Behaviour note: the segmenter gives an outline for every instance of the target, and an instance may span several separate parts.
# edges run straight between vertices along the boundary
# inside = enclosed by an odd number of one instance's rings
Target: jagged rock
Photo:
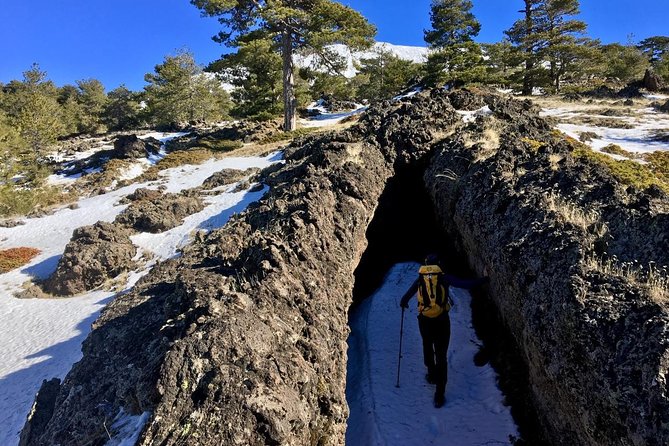
[[[234,169],[225,169],[215,173],[203,182],[203,188],[208,189],[213,189],[222,186],[231,184],[258,173],[261,169],[254,168],[244,170]]]
[[[470,91],[466,90],[455,90],[448,96],[451,103],[456,110],[460,110],[473,111],[482,108],[485,104],[484,98],[480,95],[475,94]]]
[[[665,104],[658,107],[658,110],[667,113],[669,113],[669,99]]]
[[[36,396],[36,398],[23,430],[20,435],[19,446],[25,446],[34,441],[43,430],[53,415],[54,408],[60,387],[61,381],[57,377],[50,380],[43,380],[42,384]]]
[[[97,407],[104,400],[112,412],[150,413],[150,419],[140,436],[139,445],[295,444],[343,444],[347,413],[345,394],[347,315],[353,287],[353,273],[366,247],[365,233],[389,179],[413,169],[422,174],[441,224],[467,255],[477,273],[489,272],[491,296],[526,361],[531,399],[549,444],[656,446],[669,443],[669,392],[664,377],[669,371],[669,318],[666,305],[651,298],[648,289],[586,261],[592,257],[615,254],[623,261],[669,263],[669,199],[662,189],[634,190],[619,183],[604,166],[575,155],[574,144],[553,131],[531,102],[481,95],[491,113],[465,125],[451,105],[448,92],[433,89],[398,102],[387,101],[369,109],[355,126],[340,133],[306,138],[284,150],[285,164],[265,169],[262,179],[272,187],[263,199],[210,234],[199,233],[181,257],[160,264],[129,293],[109,304],[83,346],[83,357],[63,381],[50,422],[42,430],[33,429],[31,445],[105,444],[107,436],[100,428],[106,418]],[[572,208],[596,211],[596,217],[581,215]]]
[[[655,92],[662,90],[664,87],[664,82],[661,76],[656,73],[651,69],[647,69],[645,73],[643,81],[643,85],[648,91]]]
[[[446,125],[461,122],[444,94],[425,96],[401,103],[388,103],[358,127],[332,138],[311,137],[301,146],[288,147],[284,164],[267,171],[264,179],[273,186],[260,202],[210,235],[199,235],[180,257],[160,264],[130,292],[107,306],[83,346],[84,355],[64,381],[51,422],[31,444],[71,444],[107,442],[106,432],[99,430],[105,418],[96,408],[103,400],[111,404],[111,412],[151,413],[150,427],[144,430],[138,444],[337,444],[344,443],[347,409],[345,392],[347,316],[353,285],[353,272],[366,246],[365,233],[387,179],[410,160],[424,159],[429,153],[430,143]],[[377,119],[381,120],[377,139],[373,135]]]
[[[282,131],[281,124],[277,121],[262,121],[258,122],[248,121],[242,121],[234,123],[227,127],[215,131],[201,136],[216,139],[222,140],[241,141],[245,143],[259,142],[269,137]]]
[[[160,233],[181,225],[186,217],[201,211],[204,207],[202,200],[198,197],[185,196],[179,194],[163,193],[146,189],[138,189],[135,193],[128,197],[132,202],[128,208],[118,215],[115,220],[116,224],[125,226],[139,232]]]
[[[604,85],[602,85],[594,89],[583,93],[583,95],[590,97],[601,99],[613,99],[618,98],[618,92],[611,87]]]
[[[112,158],[126,159],[144,158],[152,154],[156,154],[160,151],[161,145],[160,141],[154,138],[149,138],[141,139],[134,135],[120,135],[114,142],[114,149],[112,153]]]
[[[60,296],[68,296],[94,289],[108,280],[132,269],[134,265],[132,260],[136,253],[136,248],[130,239],[128,230],[119,226],[105,222],[99,222],[90,226],[86,226],[76,229],[59,262],[56,271],[42,285],[46,292]]]
[[[324,95],[322,98],[322,105],[328,112],[333,113],[345,111],[355,110],[359,106],[355,102],[336,99],[336,98],[330,95]]]
[[[617,256],[620,262],[669,264],[669,199],[663,190],[633,191],[623,185],[601,164],[572,156],[573,147],[561,137],[547,132],[535,132],[534,144],[527,143],[525,132],[513,125],[505,127],[498,151],[479,162],[481,155],[456,138],[440,144],[424,178],[442,225],[447,229],[480,274],[487,270],[491,278],[491,296],[526,358],[533,403],[550,444],[604,445],[660,445],[669,443],[669,401],[664,376],[669,370],[669,316],[666,305],[659,304],[649,288],[612,274],[591,259]],[[552,211],[547,203],[548,194],[556,194],[565,200]],[[581,208],[582,220],[568,212]]]

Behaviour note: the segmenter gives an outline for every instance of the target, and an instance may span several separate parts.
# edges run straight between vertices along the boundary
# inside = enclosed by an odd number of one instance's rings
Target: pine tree
[[[382,46],[376,53],[376,57],[366,59],[362,59],[356,82],[359,84],[358,88],[357,97],[362,100],[375,101],[389,99],[405,88],[410,81],[415,79],[420,75],[421,65],[413,62],[401,59]]]
[[[80,112],[78,127],[79,132],[95,134],[104,132],[106,129],[102,121],[102,114],[107,102],[107,96],[103,85],[98,79],[77,80],[77,85],[79,92],[77,99],[81,107]]]
[[[669,36],[654,36],[643,40],[636,46],[645,54],[656,73],[663,77],[669,83]]]
[[[231,113],[237,117],[248,118],[262,120],[275,118],[281,114],[283,105],[282,100],[281,56],[273,50],[273,42],[267,39],[254,39],[247,42],[240,43],[237,52],[225,55],[220,59],[209,66],[207,70],[219,73],[225,81],[235,87],[231,93],[234,103]]]
[[[432,29],[425,31],[424,36],[432,51],[428,57],[426,68],[426,83],[433,85],[444,83],[451,85],[470,82],[482,79],[485,73],[485,69],[482,64],[483,60],[480,46],[472,40],[479,33],[481,27],[471,11],[473,5],[470,0],[432,0],[430,16]]]
[[[191,53],[187,52],[181,52],[174,56],[167,56],[162,64],[155,66],[155,73],[145,74],[145,79],[149,85],[145,87],[146,99],[152,120],[158,125],[179,128],[190,122],[216,120],[227,114],[227,110],[223,109],[226,105],[227,94],[223,89],[220,82],[215,76],[204,73],[202,69],[195,61]]]
[[[541,30],[541,13],[544,0],[524,0],[524,9],[518,12],[524,13],[524,18],[515,22],[511,28],[505,32],[510,42],[516,46],[521,51],[523,55],[524,66],[522,88],[522,94],[527,95],[531,95],[537,82],[542,70],[540,63],[538,52],[541,47],[541,42],[539,37]]]
[[[141,109],[140,104],[140,94],[131,91],[124,85],[122,85],[109,92],[108,99],[102,114],[102,122],[111,130],[125,130],[135,128],[141,124],[140,113]]]
[[[40,70],[38,65],[34,64],[28,71],[23,72],[23,82],[11,82],[9,87],[12,92],[12,98],[8,113],[13,123],[18,129],[21,136],[37,156],[42,155],[43,150],[60,136],[65,135],[65,129],[62,123],[61,109],[57,101],[57,90],[53,83],[46,79],[46,73]]]
[[[583,58],[589,57],[594,54],[591,50],[593,46],[591,41],[577,37],[585,32],[587,25],[582,21],[571,18],[579,13],[579,0],[524,0],[525,8],[521,11],[526,16],[515,23],[506,33],[512,43],[518,46],[524,54],[525,66],[523,85],[523,94],[530,95],[535,87],[541,85],[544,72],[543,61],[549,65],[547,76],[556,92],[560,90],[562,79],[577,67],[582,67]]]
[[[507,40],[491,44],[483,44],[482,49],[486,57],[484,63],[486,70],[485,82],[506,87],[518,82],[521,71],[520,67],[523,62],[523,54]]]
[[[216,36],[215,40],[235,48],[256,39],[271,41],[275,52],[282,57],[282,92],[285,130],[293,130],[296,125],[295,73],[293,59],[295,51],[307,49],[315,53],[322,65],[335,67],[338,61],[335,53],[329,50],[328,46],[337,43],[345,44],[354,49],[366,48],[372,45],[375,29],[362,16],[351,8],[331,0],[191,0],[192,4],[202,10],[205,15],[217,17],[225,29]]]
[[[647,58],[638,48],[632,45],[624,45],[617,43],[601,46],[601,58],[603,62],[603,73],[605,77],[618,79],[624,82],[629,82],[643,78],[644,73],[649,65]]]
[[[577,38],[577,35],[583,34],[588,26],[583,21],[567,18],[579,14],[579,0],[546,0],[542,9],[544,15],[543,22],[543,31],[541,38],[543,45],[542,55],[547,59],[550,65],[550,76],[555,92],[560,92],[561,82],[564,76],[574,69],[583,59],[587,59],[591,54],[588,49],[593,47],[587,39]]]

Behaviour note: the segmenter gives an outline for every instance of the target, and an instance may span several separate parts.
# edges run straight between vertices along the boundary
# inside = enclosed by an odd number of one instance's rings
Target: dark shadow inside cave
[[[462,278],[473,278],[475,274],[469,267],[466,255],[457,249],[457,245],[448,235],[436,218],[431,198],[425,188],[423,180],[424,166],[413,166],[403,170],[389,181],[381,197],[374,217],[367,231],[368,246],[355,272],[355,283],[350,314],[355,312],[359,304],[382,284],[385,275],[394,264],[409,261],[422,262],[428,253],[439,254],[446,272]],[[504,394],[506,404],[510,405],[512,415],[518,426],[521,438],[513,440],[516,446],[529,444],[539,446],[549,445],[542,434],[535,411],[531,403],[527,369],[517,344],[502,322],[494,303],[487,293],[487,288],[473,290],[472,312],[474,328],[483,345],[473,360],[479,365],[490,363],[498,374],[498,384]]]

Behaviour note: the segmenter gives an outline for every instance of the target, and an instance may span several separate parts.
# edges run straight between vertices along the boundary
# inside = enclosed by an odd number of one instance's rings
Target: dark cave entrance
[[[473,278],[476,274],[469,268],[466,255],[458,249],[436,218],[431,199],[423,183],[424,166],[415,165],[404,169],[389,181],[381,197],[374,217],[367,231],[368,246],[355,272],[355,283],[350,314],[354,313],[363,300],[372,294],[382,283],[386,273],[396,263],[412,261],[421,263],[427,254],[435,253],[440,256],[443,266],[448,273],[464,278]],[[505,403],[510,406],[512,415],[518,427],[521,437],[513,442],[517,446],[531,445],[542,446],[550,444],[544,436],[531,401],[527,370],[520,351],[511,335],[503,325],[495,305],[484,288],[472,291],[472,318],[475,332],[483,344],[473,360],[479,367],[489,362],[498,374],[498,384],[504,395]]]

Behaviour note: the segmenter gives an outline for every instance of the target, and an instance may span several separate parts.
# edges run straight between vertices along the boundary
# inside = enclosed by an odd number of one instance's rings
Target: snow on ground
[[[387,275],[382,286],[351,315],[351,334],[349,340],[347,396],[350,412],[346,444],[351,446],[401,445],[406,446],[431,444],[449,446],[511,445],[510,436],[518,437],[517,428],[496,382],[496,374],[489,364],[478,368],[473,359],[480,345],[471,323],[470,294],[464,290],[451,288],[451,296],[456,304],[451,310],[451,341],[448,354],[448,381],[445,406],[439,409],[433,407],[434,386],[427,383],[424,378],[426,371],[423,364],[421,340],[416,319],[417,313],[415,297],[405,313],[403,346],[400,381],[400,387],[396,388],[400,317],[399,301],[416,277],[418,263],[396,264]]]
[[[617,145],[627,151],[641,154],[661,150],[669,150],[669,143],[654,139],[658,132],[669,132],[669,115],[659,113],[651,108],[636,109],[633,115],[613,116],[597,115],[590,107],[578,103],[554,108],[545,108],[540,115],[556,118],[559,122],[556,128],[569,136],[579,140],[581,133],[590,132],[598,135],[590,141],[586,142],[593,150],[598,151],[607,146],[613,144]],[[594,125],[569,123],[569,120],[581,116],[619,121],[634,126],[630,129],[606,127]],[[620,160],[622,157],[616,155],[606,154]],[[598,105],[599,110],[605,105]]]
[[[166,132],[152,132],[139,136],[139,139],[145,139],[152,137],[160,141],[162,145],[158,154],[153,154],[144,159],[138,160],[120,173],[119,180],[131,180],[141,175],[147,167],[156,163],[166,156],[165,145],[168,141],[188,134],[188,132],[164,133]],[[102,143],[86,151],[67,156],[56,154],[51,157],[54,161],[63,162],[68,161],[71,169],[74,161],[82,160],[88,158],[101,151],[113,149],[113,145]],[[82,177],[81,173],[70,175],[60,173],[51,175],[46,179],[48,185],[61,186],[70,184]],[[85,170],[85,174],[101,172],[101,168]]]
[[[64,208],[44,217],[23,219],[24,224],[13,228],[0,228],[0,249],[24,246],[38,248],[43,252],[29,264],[17,270],[0,275],[0,342],[3,346],[3,355],[0,364],[0,446],[10,446],[18,444],[18,435],[43,379],[63,378],[75,362],[81,358],[80,344],[90,331],[91,324],[105,305],[116,295],[108,291],[94,291],[70,298],[54,299],[16,299],[12,295],[22,289],[22,284],[32,278],[47,278],[54,270],[74,229],[100,221],[112,221],[126,206],[117,204],[120,199],[141,187],[157,188],[161,183],[169,193],[199,186],[212,174],[225,168],[244,169],[251,167],[263,168],[280,161],[281,155],[276,153],[265,157],[228,158],[213,160],[197,166],[182,166],[163,171],[159,181],[131,185],[109,193],[79,200],[77,209]],[[259,199],[267,190],[232,192],[232,187],[217,195],[206,197],[207,207],[199,213],[188,217],[182,225],[162,234],[138,234],[132,238],[141,249],[161,259],[177,256],[177,250],[187,242],[191,233],[199,229],[209,230],[224,225],[233,213],[242,211],[251,202]],[[125,287],[127,291],[140,277],[148,272],[152,262],[143,270],[131,274]],[[126,445],[131,443],[117,442],[112,444]]]
[[[456,112],[462,116],[463,122],[467,123],[474,122],[478,116],[487,116],[492,114],[491,109],[487,105],[479,109],[472,111],[468,111],[456,110]]]
[[[150,412],[145,412],[140,415],[130,415],[121,410],[114,420],[109,433],[111,436],[110,440],[104,446],[135,446],[138,440],[144,426],[148,420],[150,415]]]
[[[310,118],[308,119],[300,119],[301,126],[306,127],[324,127],[334,125],[348,117],[359,114],[367,110],[367,106],[360,105],[355,110],[344,112],[330,113],[326,112]],[[314,109],[318,110],[318,105]]]

